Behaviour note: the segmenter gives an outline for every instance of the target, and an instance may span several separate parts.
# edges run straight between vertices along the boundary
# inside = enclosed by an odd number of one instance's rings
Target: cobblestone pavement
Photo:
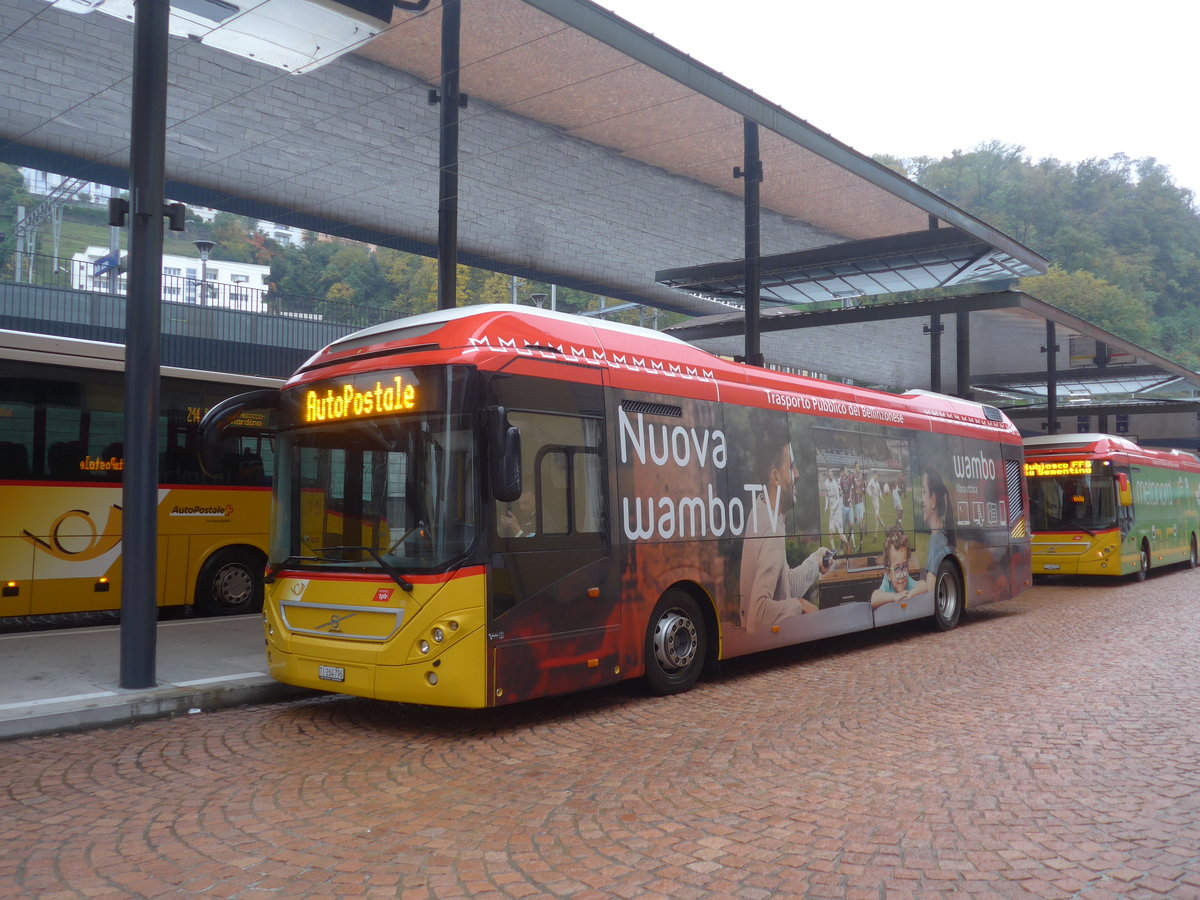
[[[1039,585],[1015,601],[978,611],[947,635],[908,625],[725,664],[722,676],[681,697],[647,698],[633,685],[479,714],[418,709],[333,697],[235,709],[110,729],[0,743],[0,898],[216,897],[587,898],[1200,897],[1200,571],[1175,570],[1145,583]]]

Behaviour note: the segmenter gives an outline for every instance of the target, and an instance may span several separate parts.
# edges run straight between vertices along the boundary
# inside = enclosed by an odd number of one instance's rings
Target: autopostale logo
[[[231,518],[234,513],[234,506],[230,503],[224,504],[177,504],[173,505],[169,514],[172,517],[215,518]]]

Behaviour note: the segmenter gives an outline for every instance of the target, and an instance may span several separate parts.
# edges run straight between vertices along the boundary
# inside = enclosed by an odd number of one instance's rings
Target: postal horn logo
[[[122,511],[120,506],[113,504],[102,532],[87,510],[72,509],[60,514],[50,527],[48,535],[44,538],[22,528],[22,538],[39,550],[61,560],[84,561],[99,557],[113,549],[122,541]]]

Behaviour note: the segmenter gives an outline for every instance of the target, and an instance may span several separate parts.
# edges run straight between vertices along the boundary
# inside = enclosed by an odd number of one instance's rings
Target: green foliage
[[[1192,366],[1200,354],[1200,221],[1191,191],[1175,186],[1167,169],[1152,158],[1133,160],[1121,154],[1071,165],[1052,159],[1031,162],[1020,147],[991,142],[968,152],[957,151],[943,160],[879,158],[881,162],[906,173],[918,183],[1038,251],[1056,267],[1044,278],[1024,279],[1021,288],[1035,296],[1062,307],[1122,337]]]
[[[256,249],[250,238],[254,231],[254,221],[228,213],[221,212],[216,215],[209,229],[210,238],[216,243],[211,255],[212,259],[249,263],[254,262]]]
[[[1023,280],[1022,289],[1044,301],[1087,320],[1134,343],[1145,346],[1155,338],[1154,329],[1151,324],[1152,310],[1149,302],[1085,271],[1068,272],[1053,265],[1047,275]]]
[[[11,277],[13,265],[12,252],[15,246],[15,226],[17,206],[30,207],[30,199],[25,189],[24,181],[17,167],[0,163],[0,224],[0,231],[6,236],[0,243],[0,277]]]

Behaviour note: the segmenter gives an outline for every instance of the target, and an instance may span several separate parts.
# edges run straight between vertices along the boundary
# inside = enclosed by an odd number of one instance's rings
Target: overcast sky
[[[1200,117],[1196,116],[1200,43],[1200,4],[1192,0],[1142,0],[1133,4],[1099,0],[1008,0],[1002,3],[949,0],[595,0],[607,8],[864,154],[941,157],[994,140],[1023,147],[1033,161],[1051,157],[1070,163],[1122,153],[1134,158],[1153,157],[1170,170],[1176,184],[1200,195]]]

